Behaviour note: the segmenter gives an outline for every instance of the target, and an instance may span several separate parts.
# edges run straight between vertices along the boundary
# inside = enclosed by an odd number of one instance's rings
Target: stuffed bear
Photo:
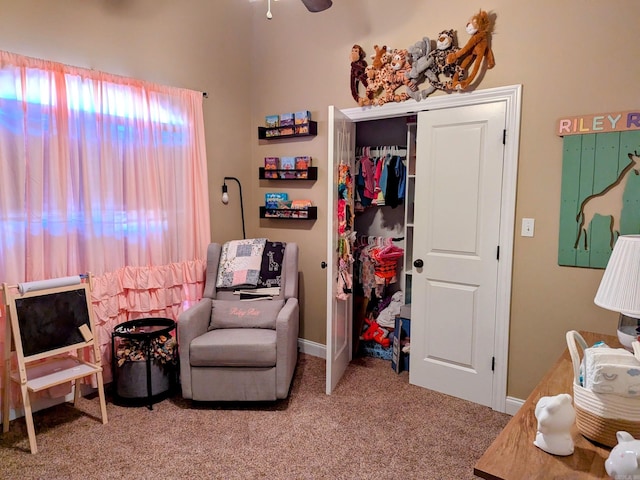
[[[365,53],[361,46],[356,44],[352,47],[350,57],[351,65],[350,86],[352,95],[355,101],[359,101],[359,84],[361,83],[366,88],[368,81],[365,71],[368,62],[365,59]]]
[[[460,90],[464,90],[475,78],[484,60],[487,69],[492,69],[495,65],[495,59],[490,44],[490,34],[493,28],[491,20],[486,11],[481,10],[471,18],[466,26],[466,30],[471,36],[466,45],[455,53],[449,54],[446,61],[449,65],[458,62],[463,72],[456,72],[451,80],[449,88]],[[468,70],[473,64],[473,68],[469,74]]]

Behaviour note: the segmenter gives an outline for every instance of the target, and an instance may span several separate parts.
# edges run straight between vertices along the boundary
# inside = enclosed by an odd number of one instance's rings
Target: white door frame
[[[506,404],[511,295],[516,196],[522,85],[512,85],[481,90],[465,93],[455,93],[430,97],[419,102],[411,99],[401,103],[388,103],[381,107],[359,107],[341,110],[349,119],[355,122],[411,115],[424,110],[431,110],[502,101],[506,103],[506,138],[503,177],[503,190],[500,220],[500,257],[498,266],[495,343],[495,367],[492,400],[492,408],[497,411],[506,412]]]

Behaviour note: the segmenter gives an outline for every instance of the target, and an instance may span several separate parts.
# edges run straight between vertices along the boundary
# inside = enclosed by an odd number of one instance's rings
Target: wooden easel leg
[[[81,384],[80,379],[76,379],[73,383],[74,389],[74,398],[73,403],[76,407],[81,396]]]
[[[99,397],[100,401],[101,413],[102,423],[107,425],[108,420],[107,416],[106,403],[102,373],[102,372],[96,374],[96,378],[98,386]]]
[[[2,399],[3,407],[2,414],[3,432],[5,433],[9,431],[10,401],[11,393],[10,364],[11,363],[10,358],[5,361],[5,366],[3,376],[3,388]]]
[[[30,398],[27,386],[25,385],[21,385],[22,394],[24,407],[24,412],[27,428],[31,452],[33,454],[37,453],[37,448],[34,424],[32,414],[32,408],[30,402]]]

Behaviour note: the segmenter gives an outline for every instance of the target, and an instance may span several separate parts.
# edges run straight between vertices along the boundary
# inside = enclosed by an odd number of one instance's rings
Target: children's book
[[[307,170],[311,165],[311,156],[296,156],[295,159],[296,178],[308,178],[308,174]]]
[[[280,127],[286,127],[290,126],[293,127],[294,125],[294,114],[292,113],[287,113],[285,114],[281,114],[279,118],[280,123]]]
[[[278,178],[278,174],[277,170],[279,169],[279,157],[264,157],[265,174],[265,178]]]
[[[288,179],[292,179],[296,178],[296,171],[295,173],[296,166],[296,157],[280,157],[280,178]]]

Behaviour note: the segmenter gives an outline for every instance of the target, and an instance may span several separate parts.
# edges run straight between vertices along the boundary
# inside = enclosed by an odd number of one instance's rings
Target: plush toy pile
[[[433,49],[429,37],[424,37],[405,49],[393,49],[386,46],[373,45],[375,53],[371,55],[372,63],[368,66],[365,53],[361,45],[353,45],[351,52],[351,95],[360,106],[381,105],[390,102],[399,102],[412,98],[417,101],[425,98],[437,90],[447,91],[464,90],[471,88],[481,69],[491,69],[496,65],[491,46],[491,33],[493,29],[493,15],[481,10],[470,18],[466,26],[466,31],[470,36],[465,46],[460,49],[456,44],[455,31],[451,29],[444,30],[439,33]]]

